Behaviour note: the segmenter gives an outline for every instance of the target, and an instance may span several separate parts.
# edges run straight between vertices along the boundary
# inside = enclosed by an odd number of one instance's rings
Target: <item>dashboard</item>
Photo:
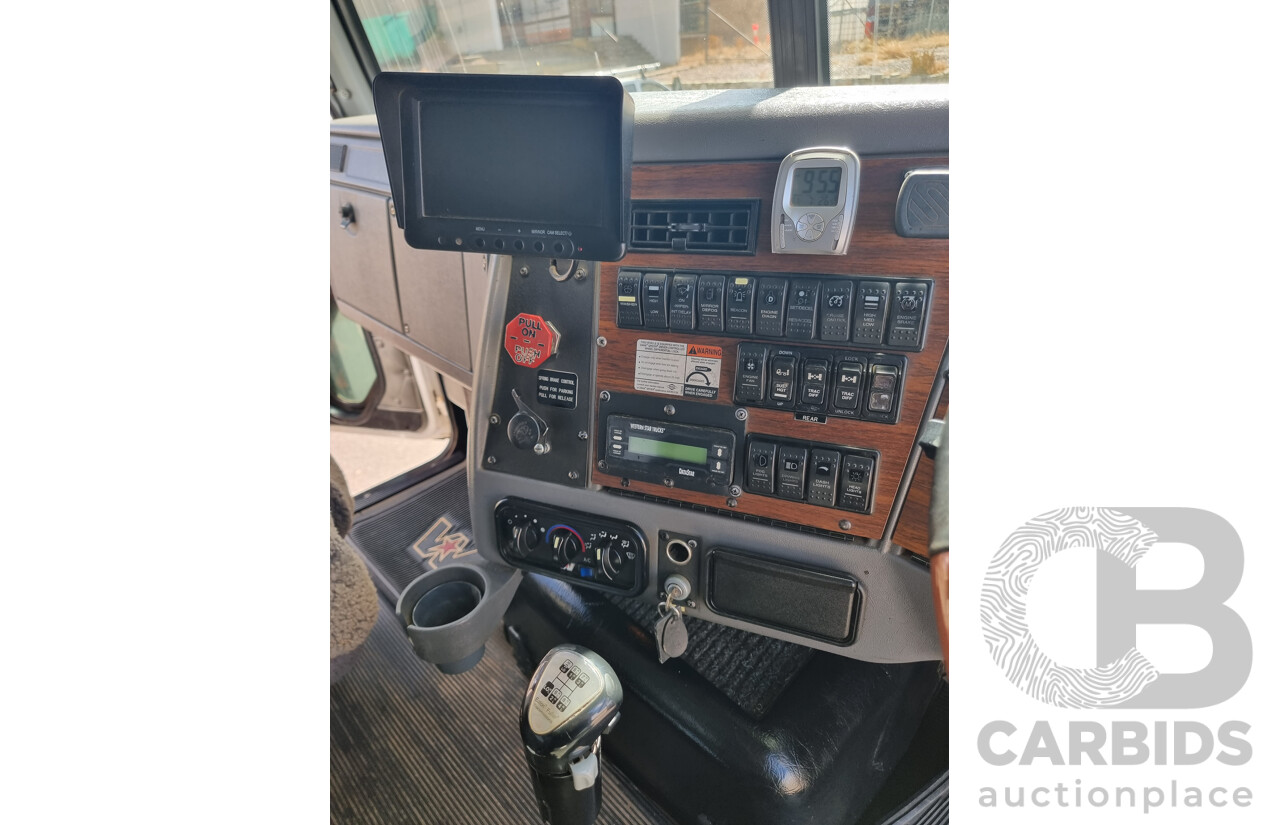
[[[917,443],[930,420],[946,411],[949,284],[946,227],[946,93],[937,89],[833,91],[795,103],[782,92],[642,95],[637,102],[627,254],[617,262],[593,263],[551,253],[495,254],[481,242],[457,252],[410,250],[399,235],[372,119],[336,120],[331,130],[332,290],[342,312],[440,369],[469,411],[468,475],[475,540],[484,558],[615,595],[661,601],[669,591],[688,615],[873,662],[940,659],[926,562],[929,465]],[[853,162],[822,160],[788,166],[795,152],[833,146],[851,149]],[[357,234],[339,223],[345,207],[365,218]],[[792,214],[778,208],[783,182]]]

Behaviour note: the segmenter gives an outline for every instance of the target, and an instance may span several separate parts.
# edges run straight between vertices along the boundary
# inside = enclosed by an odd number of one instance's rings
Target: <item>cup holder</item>
[[[396,612],[418,656],[448,674],[462,673],[477,664],[483,656],[485,641],[498,625],[522,577],[517,571],[484,562],[454,564],[424,573],[406,587],[396,604]]]
[[[438,585],[421,596],[412,609],[411,620],[413,626],[425,628],[440,627],[461,619],[473,611],[480,603],[482,596],[481,590],[469,582],[458,580]]]

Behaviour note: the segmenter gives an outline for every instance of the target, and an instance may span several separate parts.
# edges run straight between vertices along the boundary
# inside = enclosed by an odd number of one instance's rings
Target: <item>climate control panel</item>
[[[639,529],[628,523],[540,504],[517,498],[507,498],[496,504],[495,513],[499,553],[513,566],[553,575],[596,589],[633,595],[640,593],[645,586],[645,541]]]

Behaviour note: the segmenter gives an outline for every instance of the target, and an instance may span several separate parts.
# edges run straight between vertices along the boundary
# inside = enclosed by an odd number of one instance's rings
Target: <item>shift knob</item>
[[[612,668],[597,654],[578,645],[562,645],[551,649],[536,669],[526,691],[521,712],[521,732],[542,820],[549,825],[591,825],[600,809],[599,749],[601,736],[611,730],[618,720],[622,696],[621,685]]]

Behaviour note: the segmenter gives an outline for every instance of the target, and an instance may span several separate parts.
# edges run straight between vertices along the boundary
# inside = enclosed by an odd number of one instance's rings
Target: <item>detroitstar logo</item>
[[[431,526],[410,548],[432,569],[437,569],[439,565],[460,557],[471,555],[477,552],[475,547],[469,547],[470,537],[462,531],[453,532],[454,524],[442,515]]]
[[[1205,510],[1178,508],[1071,508],[1052,511],[1030,520],[1007,538],[988,566],[981,599],[981,616],[987,648],[1009,681],[1040,702],[1065,708],[1201,708],[1221,703],[1236,694],[1248,678],[1252,661],[1251,636],[1241,617],[1224,604],[1242,580],[1244,557],[1240,537],[1227,521]],[[1040,567],[1054,555],[1072,548],[1093,548],[1097,557],[1097,661],[1103,664],[1088,669],[1059,665],[1041,650],[1030,630],[1027,618],[1028,593]],[[1136,647],[1136,631],[1139,624],[1193,625],[1204,630],[1213,642],[1213,657],[1200,672],[1188,674],[1161,674]],[[1198,548],[1204,560],[1204,576],[1195,586],[1181,590],[1142,590],[1137,588],[1137,565],[1158,542],[1184,543]]]

